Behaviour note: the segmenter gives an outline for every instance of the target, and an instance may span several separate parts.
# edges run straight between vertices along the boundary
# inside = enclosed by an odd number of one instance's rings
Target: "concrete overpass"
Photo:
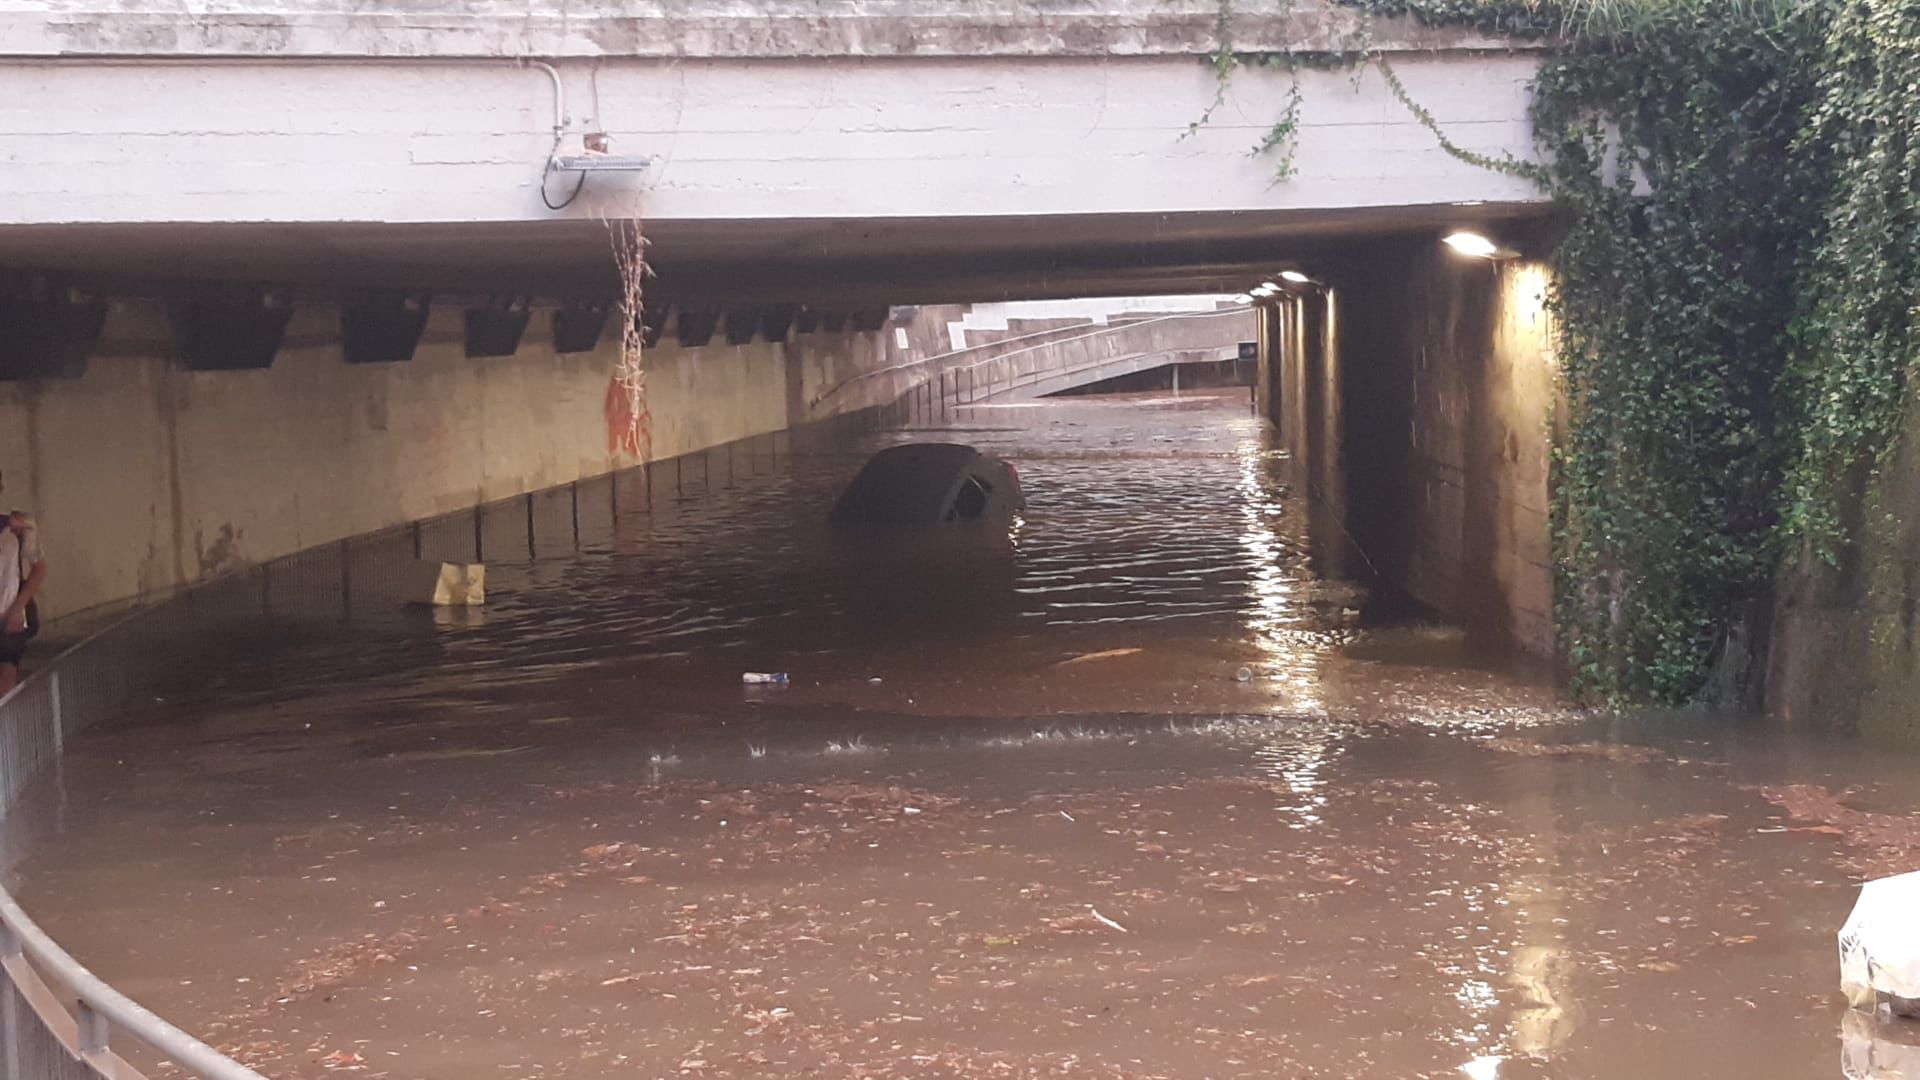
[[[914,0],[658,1],[596,7],[546,0],[506,5],[429,0],[387,5],[259,0],[196,11],[88,0],[78,5],[0,12],[0,89],[11,103],[0,131],[0,262],[147,278],[207,278],[287,283],[606,293],[610,284],[601,217],[644,216],[661,293],[695,307],[752,302],[863,305],[1152,292],[1236,291],[1280,256],[1318,260],[1350,252],[1354,239],[1537,213],[1540,196],[1524,182],[1452,159],[1374,69],[1245,67],[1202,128],[1216,85],[1205,57],[1218,40],[1216,0],[995,0],[936,6]],[[1532,155],[1525,113],[1533,59],[1502,41],[1364,16],[1334,3],[1241,4],[1230,28],[1235,47],[1251,53],[1324,55],[1372,38],[1417,101],[1463,146],[1488,154]],[[578,157],[589,132],[607,135],[614,155],[651,158],[644,172],[592,174],[562,211],[581,173],[548,173],[549,156]],[[1298,93],[1295,177],[1275,183],[1278,156],[1249,154]]]

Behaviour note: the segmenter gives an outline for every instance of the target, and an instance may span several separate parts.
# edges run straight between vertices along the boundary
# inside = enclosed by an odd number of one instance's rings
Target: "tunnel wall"
[[[1788,560],[1778,575],[1769,634],[1764,635],[1766,708],[1796,726],[1854,734],[1892,745],[1920,748],[1920,713],[1913,705],[1920,696],[1920,487],[1911,479],[1920,473],[1920,409],[1908,407],[1890,459],[1880,464],[1871,477],[1855,475],[1843,507],[1843,524],[1850,542],[1839,545],[1832,565],[1804,550]]]
[[[1554,644],[1548,521],[1549,436],[1554,394],[1544,268],[1537,263],[1469,261],[1449,255],[1436,242],[1384,247],[1367,260],[1368,271],[1344,275],[1330,290],[1289,298],[1269,318],[1270,411],[1317,509],[1358,553],[1356,562],[1419,602],[1539,654],[1550,654]]]
[[[350,365],[343,356],[337,311],[329,304],[300,306],[274,364],[258,371],[188,371],[175,362],[168,319],[158,302],[115,301],[101,340],[83,377],[0,382],[0,497],[38,516],[51,569],[42,607],[47,619],[163,590],[323,543],[611,471],[635,460],[612,446],[605,403],[617,347],[612,324],[591,353],[556,354],[545,315],[536,313],[516,356],[467,358],[461,309],[436,307],[412,361]],[[646,353],[653,459],[664,459],[864,407],[878,394],[853,393],[794,412],[794,382],[802,395],[894,360],[891,332],[821,333],[775,342],[681,348],[670,337]]]

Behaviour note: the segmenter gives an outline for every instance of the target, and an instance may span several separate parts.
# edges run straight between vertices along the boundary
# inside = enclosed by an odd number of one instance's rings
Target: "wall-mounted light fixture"
[[[585,152],[579,155],[558,155],[550,157],[548,167],[549,172],[634,172],[646,170],[652,164],[653,158],[637,156],[617,156],[610,153],[611,139],[603,133],[591,133],[585,137]]]
[[[1279,276],[1285,281],[1289,283],[1303,285],[1312,283],[1312,278],[1300,271],[1295,269],[1282,270]]]
[[[1501,247],[1483,234],[1460,229],[1442,238],[1442,242],[1460,254],[1477,258],[1496,260],[1517,258],[1519,253],[1511,249]]]
[[[558,70],[550,63],[521,58],[520,65],[542,70],[550,79],[553,95],[553,140],[541,180],[540,196],[549,209],[560,210],[570,206],[583,189],[588,173],[629,173],[642,171],[651,166],[653,158],[648,157],[612,155],[612,138],[602,129],[581,134],[581,154],[561,154],[562,146],[571,127],[571,119],[566,111],[564,86]],[[570,173],[576,176],[575,186],[563,199],[556,203],[546,186],[547,178],[553,173]]]

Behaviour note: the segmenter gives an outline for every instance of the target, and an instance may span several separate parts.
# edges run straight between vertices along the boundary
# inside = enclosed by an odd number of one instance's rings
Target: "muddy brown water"
[[[933,437],[973,441],[1016,462],[1032,502],[1010,545],[949,538],[941,549],[835,538],[822,521],[835,490],[874,445],[793,458],[729,480],[687,479],[564,558],[490,567],[493,604],[471,619],[380,613],[275,639],[237,639],[120,722],[85,734],[11,827],[19,897],[85,964],[170,1018],[277,1077],[1030,1076],[1837,1077],[1842,1049],[1833,937],[1861,877],[1920,865],[1920,761],[1736,718],[1668,715],[1599,720],[1563,709],[1535,669],[1482,651],[1442,624],[1376,613],[1365,588],[1326,576],[1280,456],[1238,393],[1064,401],[972,411]],[[743,688],[744,670],[788,671],[787,689]]]

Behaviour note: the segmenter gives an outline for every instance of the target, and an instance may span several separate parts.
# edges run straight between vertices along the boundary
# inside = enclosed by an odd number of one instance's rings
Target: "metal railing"
[[[126,1060],[112,1043],[116,1031],[130,1035],[165,1060],[205,1080],[262,1080],[260,1074],[230,1059],[112,988],[89,972],[48,937],[4,890],[0,890],[0,971],[4,971],[4,1075],[11,1080],[64,1080],[68,1077],[109,1077],[121,1080],[143,1080],[145,1074]],[[66,994],[57,993],[53,985],[63,985]]]
[[[402,578],[416,560],[514,563],[614,542],[622,515],[767,472],[800,443],[836,441],[849,433],[896,424],[911,417],[914,403],[904,401],[838,418],[799,432],[782,431],[309,549],[197,585],[134,611],[65,650],[0,699],[0,817],[34,786],[53,778],[67,741],[83,728],[122,712],[137,695],[158,686],[187,652],[223,635],[288,624],[351,620],[390,608]],[[204,1080],[263,1080],[259,1075],[126,997],[86,969],[41,930],[6,890],[0,887],[0,1080],[143,1080],[156,1065]]]
[[[915,404],[915,415],[945,416],[949,410],[1004,397],[1015,392],[1057,382],[1070,382],[1080,376],[1099,373],[1101,378],[1141,371],[1165,364],[1197,362],[1224,363],[1236,360],[1229,347],[1221,347],[1217,356],[1206,356],[1207,349],[1174,349],[1109,356],[1072,365],[1052,366],[1036,363],[1023,365],[1018,356],[995,357],[940,373],[908,394]]]
[[[93,975],[43,932],[6,890],[0,888],[0,1076],[8,1080],[78,1080],[95,1077],[142,1080],[147,1074],[128,1060],[129,1053],[171,1063],[204,1080],[258,1080],[260,1076],[151,1012]],[[0,699],[0,808],[9,808],[32,783],[55,768],[68,737],[91,720],[113,714],[156,676],[175,647],[155,632],[164,613],[189,610],[200,601],[191,592],[126,617],[77,644]],[[133,1052],[121,1036],[129,1037],[140,1049]]]
[[[1121,315],[1104,324],[1083,323],[1051,328],[983,342],[862,372],[841,381],[818,395],[812,403],[816,408],[835,399],[840,393],[870,380],[915,373],[920,381],[906,391],[906,396],[958,373],[989,369],[1018,355],[1064,355],[1057,347],[1083,341],[1113,341],[1136,335],[1142,329],[1177,321],[1246,318],[1252,309],[1243,305],[1229,308],[1158,315]],[[979,359],[964,359],[983,353],[992,354]]]

